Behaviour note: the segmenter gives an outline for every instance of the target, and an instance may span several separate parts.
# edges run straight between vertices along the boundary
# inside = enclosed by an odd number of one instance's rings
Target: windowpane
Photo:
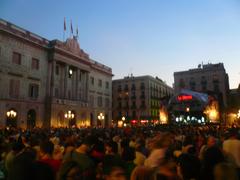
[[[101,87],[102,87],[102,80],[99,79],[98,82],[98,86]]]
[[[19,65],[21,64],[21,54],[16,52],[13,52],[13,55],[12,62]]]
[[[29,97],[34,99],[38,98],[39,85],[37,84],[30,84],[29,87]]]
[[[38,70],[39,68],[39,60],[35,58],[32,58],[32,69]]]
[[[11,79],[9,83],[9,96],[14,98],[18,98],[19,97],[20,85],[20,80],[17,80]]]

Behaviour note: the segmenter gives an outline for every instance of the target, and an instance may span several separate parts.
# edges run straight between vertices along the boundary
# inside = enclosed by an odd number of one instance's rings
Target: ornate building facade
[[[4,20],[0,20],[0,126],[10,125],[25,128],[59,126],[65,127],[70,126],[107,126],[111,120],[112,86],[112,69],[91,59],[80,47],[76,36],[69,38],[64,42],[57,40],[50,41]]]

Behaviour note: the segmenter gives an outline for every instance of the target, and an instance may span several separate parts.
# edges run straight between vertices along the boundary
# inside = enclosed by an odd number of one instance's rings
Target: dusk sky
[[[223,62],[226,70],[229,75],[230,83],[230,88],[236,88],[240,82],[240,0],[84,0],[0,0],[0,18],[4,19],[50,40],[55,39],[63,40],[63,27],[64,17],[66,17],[67,27],[67,32],[65,37],[69,37],[70,33],[70,21],[72,18],[74,33],[77,26],[79,30],[79,40],[81,48],[90,55],[91,58],[104,64],[111,67],[114,75],[113,79],[120,78],[132,73],[134,76],[143,75],[148,75],[157,76],[172,86],[173,82],[173,72],[187,70],[191,68],[196,68],[198,64],[211,62],[212,63]]]

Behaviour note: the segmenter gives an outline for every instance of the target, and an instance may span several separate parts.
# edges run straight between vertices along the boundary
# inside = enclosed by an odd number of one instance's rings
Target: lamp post
[[[11,110],[6,113],[8,118],[12,118],[11,119],[16,117],[17,116],[17,112],[13,110]]]
[[[68,111],[68,112],[64,114],[64,116],[67,120],[68,118],[68,123],[70,128],[70,123],[72,119],[74,119],[75,116],[73,112],[72,114],[72,111]]]
[[[98,119],[101,123],[102,126],[102,121],[104,121],[105,117],[103,114],[104,113],[100,113],[98,116]]]
[[[7,121],[7,126],[9,124],[13,126],[17,126],[16,125],[15,123],[17,123],[12,121],[16,118],[17,114],[18,113],[14,110],[10,110],[8,111],[7,111],[6,115],[8,120],[10,120],[10,122]]]
[[[237,117],[239,120],[240,116],[240,109],[237,114]]]

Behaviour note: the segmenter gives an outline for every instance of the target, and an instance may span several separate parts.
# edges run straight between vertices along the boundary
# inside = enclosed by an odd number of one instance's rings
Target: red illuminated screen
[[[193,99],[192,95],[180,95],[177,97],[178,101],[185,101],[192,100]]]

